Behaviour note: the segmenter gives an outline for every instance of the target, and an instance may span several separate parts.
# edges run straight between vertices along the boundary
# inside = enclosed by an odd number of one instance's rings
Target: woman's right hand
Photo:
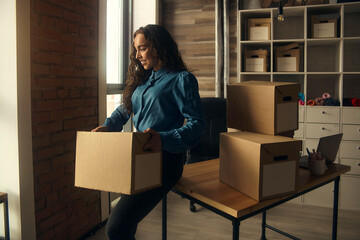
[[[105,132],[109,129],[105,126],[99,126],[94,129],[90,131],[92,132]]]

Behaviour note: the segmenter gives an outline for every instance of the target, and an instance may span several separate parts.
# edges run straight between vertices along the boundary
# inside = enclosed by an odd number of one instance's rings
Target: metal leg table
[[[0,205],[2,202],[3,206],[4,218],[5,237],[0,237],[0,239],[10,240],[9,225],[9,220],[8,203],[8,197],[7,193],[4,193],[0,192]]]
[[[266,223],[266,211],[281,204],[293,199],[304,194],[314,190],[329,183],[334,181],[334,191],[333,214],[332,236],[332,240],[336,240],[337,238],[338,207],[339,187],[340,176],[337,177],[328,181],[322,183],[306,190],[292,195],[266,207],[257,210],[238,218],[228,214],[201,201],[186,194],[176,189],[172,189],[173,192],[183,197],[188,199],[193,202],[202,206],[232,221],[233,229],[233,235],[232,240],[239,240],[239,229],[241,221],[258,214],[262,212],[262,231],[261,240],[266,240],[266,229],[270,229],[291,239],[299,240],[300,239],[287,233],[283,231],[271,226]],[[162,239],[165,240],[167,239],[167,198],[168,197],[164,196],[162,202]]]

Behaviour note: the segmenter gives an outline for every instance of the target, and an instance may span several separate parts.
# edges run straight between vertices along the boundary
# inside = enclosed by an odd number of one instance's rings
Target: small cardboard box
[[[330,37],[328,38],[337,37],[337,17],[331,14],[327,15],[323,15],[314,15],[311,17],[312,23],[312,37],[315,38],[323,38]]]
[[[80,187],[111,192],[121,193],[130,195],[161,186],[162,172],[162,157],[161,152],[154,152],[144,151],[143,147],[150,137],[150,134],[137,132],[133,133],[129,132],[85,132],[77,131],[76,154],[75,181],[75,186]]]
[[[285,45],[287,46],[278,47],[275,52],[275,59],[276,59],[275,63],[275,67],[277,72],[299,72],[299,65],[300,51],[298,43],[292,43],[294,44]]]
[[[260,49],[258,50],[245,50],[244,56],[245,60],[245,71],[248,72],[265,72],[267,71],[268,61],[268,52],[269,51]]]
[[[255,81],[250,81],[234,84],[229,84],[227,87],[227,127],[232,128],[249,131],[273,135],[279,135],[279,134],[292,131],[297,130],[298,126],[298,93],[300,89],[300,85],[297,83],[279,82]]]
[[[241,192],[258,201],[290,194],[296,191],[300,152],[302,147],[302,141],[291,138],[280,136],[274,136],[263,134],[242,131],[240,132],[221,133],[220,138],[220,166],[219,175],[221,181]]]
[[[270,40],[270,34],[271,22],[271,18],[250,18],[252,19],[248,19],[248,30],[249,40],[258,41],[266,40]]]

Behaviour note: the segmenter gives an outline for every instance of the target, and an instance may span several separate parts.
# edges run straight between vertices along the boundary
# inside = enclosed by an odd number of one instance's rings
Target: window
[[[129,62],[128,57],[131,44],[131,1],[123,0],[107,0],[106,5],[106,71],[106,91],[107,95],[106,100],[106,115],[108,116],[119,106],[126,77],[126,74]]]

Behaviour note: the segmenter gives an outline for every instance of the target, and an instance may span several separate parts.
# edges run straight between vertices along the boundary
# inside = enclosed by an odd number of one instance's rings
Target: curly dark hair
[[[144,27],[140,27],[133,35],[133,40],[139,34],[143,34],[148,44],[149,49],[151,50],[155,57],[159,58],[160,62],[162,63],[161,67],[167,69],[174,71],[188,71],[188,69],[182,58],[178,48],[177,43],[173,39],[169,33],[163,26],[150,24]],[[147,80],[150,75],[152,70],[145,70],[138,59],[136,59],[136,49],[132,43],[130,54],[130,64],[128,68],[127,77],[124,90],[122,102],[124,107],[129,114],[133,113],[132,112],[132,108],[131,97],[136,88]]]

